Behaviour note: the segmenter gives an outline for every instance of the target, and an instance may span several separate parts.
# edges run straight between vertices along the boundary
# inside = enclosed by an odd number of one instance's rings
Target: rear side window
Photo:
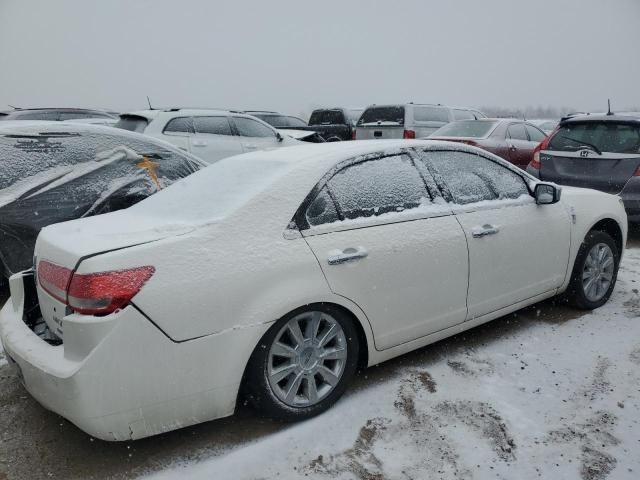
[[[239,135],[245,137],[275,137],[275,133],[268,127],[254,120],[248,118],[240,117],[234,117],[234,122]]]
[[[530,140],[536,142],[540,142],[546,138],[546,136],[542,131],[535,127],[527,124],[526,128],[529,135]]]
[[[203,134],[228,135],[233,135],[229,122],[227,117],[194,117],[193,121],[195,132]]]
[[[551,138],[548,148],[549,150],[574,151],[596,147],[600,152],[636,154],[640,153],[640,125],[611,122],[599,122],[593,121],[581,123],[568,123],[561,126],[556,134]]]
[[[194,133],[193,120],[191,117],[178,117],[180,118],[175,118],[169,121],[164,129],[163,133],[190,133],[190,134]]]
[[[396,155],[359,163],[346,167],[331,178],[328,183],[328,188],[336,202],[340,211],[344,218],[351,219],[359,217],[368,217],[384,213],[414,208],[426,202],[430,202],[424,181],[408,156],[404,155]]]
[[[61,121],[68,120],[76,119],[95,118],[112,118],[111,116],[100,112],[61,112],[59,118]]]
[[[115,128],[119,128],[130,131],[141,133],[145,130],[148,124],[148,120],[144,117],[135,115],[122,115],[118,121],[113,125]]]
[[[427,151],[425,156],[450,191],[454,202],[458,204],[469,204],[485,200],[514,199],[524,195],[529,195],[529,191],[525,182],[520,176],[495,162],[475,154],[459,151]]]
[[[339,216],[333,200],[329,194],[326,185],[319,193],[309,206],[306,212],[306,219],[310,226],[315,226],[327,223],[331,223],[340,220]]]
[[[414,117],[416,121],[423,122],[440,122],[449,123],[449,114],[448,109],[441,107],[432,107],[414,106]]]
[[[405,109],[401,106],[374,106],[366,109],[358,120],[358,125],[365,125],[371,123],[378,123],[402,126],[404,125]]]
[[[451,122],[437,130],[432,136],[464,137],[479,138],[484,137],[490,133],[498,123],[494,121],[470,120]]]
[[[508,127],[507,134],[507,138],[515,140],[521,140],[528,141],[529,139],[525,129],[524,124],[518,123],[520,124],[512,124]]]
[[[476,115],[472,112],[468,110],[458,109],[454,109],[453,111],[455,120],[465,120],[470,119],[468,120],[475,119]]]

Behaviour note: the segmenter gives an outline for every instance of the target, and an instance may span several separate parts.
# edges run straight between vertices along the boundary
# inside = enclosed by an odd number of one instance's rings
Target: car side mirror
[[[276,132],[276,136],[278,141],[281,142],[282,142],[284,138],[283,137],[280,132]]]
[[[561,189],[555,185],[547,183],[538,183],[535,187],[534,191],[534,195],[537,205],[543,205],[558,203],[560,199]]]

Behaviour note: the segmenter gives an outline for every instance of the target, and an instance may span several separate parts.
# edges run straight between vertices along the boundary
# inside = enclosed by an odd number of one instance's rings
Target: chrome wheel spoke
[[[335,348],[324,350],[319,356],[321,360],[341,360],[346,358],[346,349],[341,347],[337,347],[339,348]]]
[[[323,347],[329,342],[337,335],[338,331],[337,332],[338,328],[336,323],[332,323],[329,328],[319,341],[319,346]]]
[[[306,379],[306,392],[309,402],[314,403],[318,401],[318,392],[316,382],[314,376],[308,376]]]
[[[310,320],[308,323],[308,327],[307,338],[315,341],[317,338],[318,333],[322,317],[321,312],[313,312]]]
[[[303,377],[303,373],[299,373],[293,378],[287,386],[286,391],[285,400],[290,404],[294,404],[295,398],[297,396]]]
[[[292,336],[294,341],[296,342],[296,347],[298,347],[304,344],[304,340],[305,340],[301,330],[299,324],[296,320],[295,322],[293,322],[288,325],[288,329]]]
[[[279,342],[276,342],[272,347],[271,354],[277,356],[287,358],[293,358],[297,355],[295,349]]]
[[[275,384],[280,383],[284,379],[289,376],[296,371],[298,365],[292,364],[286,366],[278,368],[270,373],[270,378]]]
[[[337,385],[339,378],[335,373],[325,366],[321,366],[318,370],[318,374],[322,377],[324,381],[333,387]]]

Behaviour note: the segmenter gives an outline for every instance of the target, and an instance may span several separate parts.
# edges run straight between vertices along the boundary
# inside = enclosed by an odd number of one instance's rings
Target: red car
[[[537,127],[523,120],[511,119],[479,119],[477,120],[463,120],[450,123],[442,127],[428,137],[432,139],[459,142],[479,147],[495,154],[525,170],[532,158],[534,150],[540,142],[546,138],[545,133]]]

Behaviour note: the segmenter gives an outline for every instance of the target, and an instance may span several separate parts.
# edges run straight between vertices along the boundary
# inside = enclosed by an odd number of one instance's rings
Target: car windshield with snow
[[[59,123],[23,125],[14,122],[0,126],[0,272],[4,277],[31,267],[36,237],[42,228],[51,224],[126,208],[200,169],[205,165],[196,158],[165,143],[127,132],[106,127],[74,125],[63,125]]]
[[[439,141],[344,142],[252,153],[219,162],[124,210],[45,227],[37,239],[35,269],[11,277],[11,299],[0,312],[0,337],[9,356],[23,374],[25,387],[37,400],[92,435],[105,440],[130,440],[233,414],[237,403],[247,401],[267,416],[296,421],[320,414],[340,399],[358,368],[374,365],[558,294],[566,294],[573,305],[590,310],[605,304],[613,290],[627,230],[625,211],[616,196],[541,182],[494,155],[468,146]]]

